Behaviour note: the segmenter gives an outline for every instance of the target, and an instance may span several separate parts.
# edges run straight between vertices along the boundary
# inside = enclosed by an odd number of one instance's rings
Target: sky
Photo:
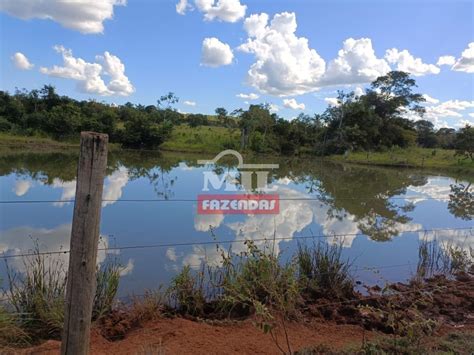
[[[336,91],[341,89],[361,94],[370,82],[391,70],[402,70],[411,73],[417,82],[419,92],[427,95],[425,118],[434,123],[436,127],[462,127],[467,123],[474,124],[474,1],[383,0],[369,1],[341,0],[78,0],[1,0],[0,5],[0,89],[12,92],[17,88],[35,89],[47,84],[55,85],[59,93],[81,100],[90,99],[118,104],[129,102],[152,105],[162,95],[172,90],[180,99],[176,108],[182,112],[213,113],[216,107],[224,107],[230,111],[256,103],[269,103],[274,111],[284,118],[292,119],[302,112],[310,114],[323,112],[328,105],[335,104]]]

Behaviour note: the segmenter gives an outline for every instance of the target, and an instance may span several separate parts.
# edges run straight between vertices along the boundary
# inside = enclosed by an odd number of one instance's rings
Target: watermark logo
[[[211,160],[198,160],[198,164],[206,166],[214,166],[222,158],[229,155],[237,158],[238,164],[235,170],[227,172],[219,176],[214,170],[203,171],[203,186],[202,191],[206,193],[198,195],[198,214],[275,214],[279,213],[279,196],[275,193],[276,187],[270,188],[268,185],[268,178],[270,170],[278,168],[279,164],[244,164],[242,155],[238,152],[234,150],[226,150],[221,152]],[[225,194],[211,194],[210,190],[225,191]],[[256,179],[256,186],[252,183]]]

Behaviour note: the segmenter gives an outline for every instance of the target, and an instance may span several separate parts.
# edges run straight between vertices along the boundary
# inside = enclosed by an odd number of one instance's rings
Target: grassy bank
[[[413,148],[396,148],[383,152],[351,152],[346,155],[333,155],[326,158],[333,161],[366,165],[439,169],[446,169],[461,172],[474,172],[474,162],[469,159],[463,159],[455,155],[455,150],[437,149],[432,149],[412,147]],[[226,149],[239,149],[240,135],[240,130],[216,126],[208,126],[190,127],[186,125],[179,125],[174,128],[171,138],[161,145],[160,149],[166,151],[193,153],[199,154],[204,153],[214,154]],[[78,141],[58,141],[43,137],[35,137],[16,136],[2,133],[0,137],[0,152],[24,151],[47,152],[68,149],[72,150],[77,149],[79,145]],[[121,148],[116,144],[111,144],[110,148],[116,150]],[[311,157],[311,153],[302,153],[303,156]]]
[[[333,155],[328,158],[331,160],[358,164],[371,165],[402,167],[431,168],[452,169],[462,171],[474,171],[474,162],[469,159],[465,159],[455,156],[455,150],[439,149],[432,149],[411,147],[413,148],[394,148],[385,152],[352,152],[346,155]]]

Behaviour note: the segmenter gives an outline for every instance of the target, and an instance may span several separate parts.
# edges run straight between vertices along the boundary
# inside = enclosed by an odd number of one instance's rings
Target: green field
[[[469,159],[463,159],[455,154],[455,150],[439,149],[433,149],[410,147],[412,148],[394,148],[385,152],[351,152],[346,155],[334,155],[329,158],[332,160],[361,164],[388,166],[414,167],[425,168],[446,168],[460,170],[465,170],[474,171],[474,162]]]
[[[239,129],[231,129],[223,127],[209,126],[201,126],[193,128],[186,125],[179,125],[174,128],[171,138],[163,144],[160,148],[166,150],[185,152],[208,153],[216,153],[226,149],[238,149],[239,145],[240,133]]]

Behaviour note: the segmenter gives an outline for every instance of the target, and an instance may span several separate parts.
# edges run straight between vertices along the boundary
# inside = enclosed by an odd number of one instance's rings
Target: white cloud
[[[243,18],[245,15],[247,7],[246,5],[242,5],[239,0],[195,0],[194,2],[197,9],[204,14],[204,20],[209,21],[215,20],[227,22],[236,22]],[[181,5],[179,10],[183,9],[183,5]],[[178,6],[182,1],[177,5],[177,12],[178,10]]]
[[[36,246],[35,243],[39,246],[41,252],[54,251],[69,250],[71,230],[71,224],[63,224],[50,229],[44,228],[36,228],[28,226],[20,226],[0,232],[0,253],[17,254],[23,253],[26,251],[34,250]],[[58,260],[64,267],[64,271],[67,271],[69,259],[69,254],[65,253],[44,256],[50,260]],[[25,272],[25,263],[23,258],[11,258],[11,265],[15,271],[21,272]],[[108,236],[101,236],[99,243],[99,248],[103,249],[109,246]],[[102,263],[106,258],[107,251],[99,250],[97,256],[97,264]]]
[[[122,6],[126,5],[126,0],[71,0],[67,1],[61,0],[2,0],[0,3],[0,11],[6,12],[10,15],[26,20],[35,18],[52,20],[67,28],[75,30],[85,34],[98,33],[102,33],[104,29],[103,22],[113,18],[114,10],[114,6]]]
[[[454,56],[445,55],[438,58],[437,64],[438,66],[447,65],[451,66],[455,64],[456,60]]]
[[[118,57],[113,55],[106,51],[103,56],[96,56],[97,60],[103,63],[103,67],[104,73],[110,77],[110,80],[106,88],[110,91],[111,95],[127,96],[133,93],[135,90],[128,78],[125,74],[125,66]]]
[[[202,53],[201,64],[205,66],[213,67],[217,67],[231,64],[234,56],[232,51],[229,45],[220,41],[217,38],[214,37],[210,38],[204,38],[202,45]]]
[[[304,110],[305,108],[305,104],[303,103],[299,103],[294,99],[284,99],[283,102],[283,106],[294,110]]]
[[[237,95],[236,96],[243,99],[251,100],[255,100],[259,98],[259,95],[254,93],[244,94],[245,93],[241,93]]]
[[[19,180],[15,182],[15,187],[14,185],[13,192],[14,192],[16,196],[22,196],[26,194],[32,186],[33,185],[31,181],[27,180]]]
[[[437,128],[448,126],[445,120],[447,118],[463,118],[463,114],[461,112],[474,107],[474,101],[453,100],[449,100],[434,106],[426,106],[425,109],[426,111],[423,118],[428,120],[432,122],[435,126]]]
[[[472,127],[474,126],[474,120],[466,119],[468,120],[462,119],[455,124],[456,129],[457,128],[462,128],[468,125]],[[473,117],[474,117],[474,116],[470,116]]]
[[[15,67],[21,70],[29,70],[33,68],[34,66],[23,53],[19,52],[16,52],[11,58]]]
[[[134,266],[134,259],[129,259],[126,265],[121,267],[120,268],[120,273],[119,271],[120,276],[124,276],[129,275],[133,272]]]
[[[363,88],[361,87],[356,87],[354,90],[355,97],[356,96],[361,96],[365,94],[365,92]]]
[[[60,200],[70,200],[74,199],[76,190],[76,180],[68,181],[64,181],[58,178],[54,178],[53,180],[52,187],[54,188],[58,188],[62,189]],[[53,205],[55,206],[62,207],[66,205],[70,204],[70,202],[54,202]]]
[[[457,59],[456,63],[452,66],[452,70],[457,71],[461,71],[469,73],[474,73],[474,42],[472,42],[468,44],[468,48],[467,48],[462,52],[461,57]]]
[[[330,105],[335,106],[339,106],[338,98],[336,97],[327,97],[323,99],[325,100],[324,101],[328,103]]]
[[[390,68],[386,61],[377,57],[373,48],[371,39],[367,38],[356,39],[350,38],[343,42],[343,48],[338,53],[338,57],[328,64],[328,68],[320,85],[342,85],[361,84],[370,82],[390,71]]]
[[[61,46],[54,46],[55,51],[61,54],[63,58],[63,66],[59,66],[55,65],[51,68],[41,67],[39,72],[52,76],[75,80],[78,81],[78,89],[83,92],[105,96],[117,95],[120,96],[127,96],[133,93],[135,89],[125,74],[125,67],[119,58],[106,51],[103,56],[96,56],[96,63],[90,63],[81,58],[77,58],[72,55],[72,51]],[[104,83],[102,75],[110,77],[109,84]]]
[[[424,94],[422,95],[424,99],[425,99],[427,104],[437,104],[441,101],[432,97],[427,94]]]
[[[194,0],[195,7],[203,14],[206,21],[210,21],[215,20],[227,22],[237,22],[245,16],[247,6],[240,3],[240,0]],[[189,4],[188,0],[180,0],[176,6],[176,12],[181,15],[185,15],[188,10],[192,11],[195,8]]]
[[[469,116],[474,118],[474,113],[470,113],[468,114]]]
[[[188,106],[196,106],[196,102],[194,101],[186,100],[182,103]]]
[[[102,207],[114,204],[122,195],[123,188],[128,184],[129,178],[128,169],[122,166],[119,169],[114,171],[108,178],[104,188],[103,195],[103,200],[111,200],[109,201],[102,201]]]
[[[169,259],[171,261],[176,262],[178,258],[175,248],[171,247],[166,250],[166,254],[165,254],[168,260]]]
[[[302,94],[314,90],[325,70],[325,62],[314,49],[309,49],[308,38],[298,37],[295,34],[297,28],[296,17],[294,13],[283,12],[275,15],[268,25],[269,17],[266,13],[254,14],[244,20],[244,27],[249,37],[247,42],[238,47],[241,51],[254,54],[256,60],[248,72],[248,83],[264,93],[281,96],[285,96]]]
[[[176,6],[176,12],[181,15],[185,15],[186,11],[189,9],[191,9],[191,7],[188,2],[187,0],[180,0]]]
[[[408,72],[415,76],[421,76],[429,74],[440,74],[440,69],[436,65],[423,63],[422,58],[416,58],[406,50],[399,51],[397,48],[387,49],[385,57],[389,63],[397,65],[396,69],[400,71]]]
[[[280,107],[278,105],[274,104],[269,104],[269,108],[270,112],[275,113],[279,111]]]

